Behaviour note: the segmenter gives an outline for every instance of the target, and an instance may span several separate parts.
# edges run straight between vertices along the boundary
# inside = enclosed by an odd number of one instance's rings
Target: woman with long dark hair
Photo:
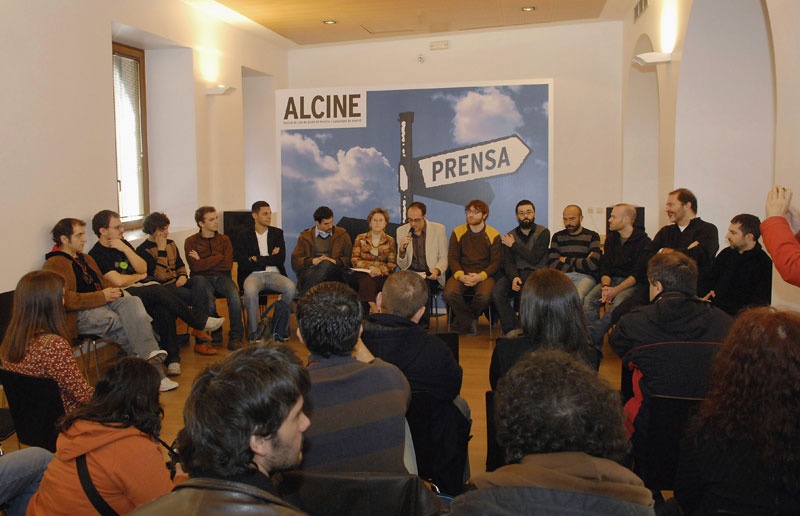
[[[67,337],[63,300],[64,279],[57,274],[49,271],[34,271],[23,276],[18,283],[14,295],[12,317],[0,350],[4,369],[27,375],[54,379],[58,384],[64,410],[68,412],[91,398],[93,389],[80,372]]]
[[[490,384],[494,390],[498,381],[525,353],[541,349],[560,349],[582,360],[596,369],[599,364],[599,358],[590,344],[586,319],[580,299],[573,283],[564,273],[553,269],[540,269],[530,274],[521,291],[519,311],[522,333],[519,337],[498,339],[492,356],[490,368]]]
[[[800,514],[800,313],[766,307],[751,309],[741,313],[735,321],[713,363],[708,394],[688,432],[682,448],[674,495],[687,515],[716,514]]]
[[[69,413],[63,420],[55,457],[46,470],[38,491],[30,501],[27,515],[90,514],[99,511],[91,501],[79,477],[79,465],[84,461],[92,484],[104,502],[119,514],[126,514],[136,507],[171,491],[173,486],[157,441],[161,428],[163,412],[159,404],[159,391],[160,377],[157,370],[141,358],[125,357],[110,366],[96,386],[94,395],[88,404]]]

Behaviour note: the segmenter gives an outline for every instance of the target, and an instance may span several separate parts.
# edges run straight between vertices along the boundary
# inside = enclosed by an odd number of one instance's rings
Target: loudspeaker
[[[239,231],[244,227],[252,226],[253,222],[252,214],[250,210],[237,210],[233,211],[224,211],[223,214],[222,224],[223,228],[222,233],[226,234],[230,236]]]

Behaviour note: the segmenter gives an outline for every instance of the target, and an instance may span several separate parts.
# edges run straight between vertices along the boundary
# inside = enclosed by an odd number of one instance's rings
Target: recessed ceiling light
[[[328,25],[332,25],[337,23],[336,20],[323,20],[322,24],[323,23]]]
[[[520,9],[524,12],[530,12],[535,11],[536,7],[534,6],[525,6],[527,7],[523,7]]]

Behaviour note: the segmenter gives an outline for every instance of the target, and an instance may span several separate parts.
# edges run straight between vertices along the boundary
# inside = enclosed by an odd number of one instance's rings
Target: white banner
[[[291,130],[345,128],[366,127],[367,121],[367,102],[366,89],[338,88],[335,89],[277,90],[276,95],[278,122],[279,130]]]

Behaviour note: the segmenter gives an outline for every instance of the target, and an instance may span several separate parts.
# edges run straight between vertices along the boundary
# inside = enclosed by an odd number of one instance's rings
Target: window
[[[114,98],[115,113],[118,210],[124,222],[139,221],[148,213],[149,209],[146,122],[145,85],[145,56],[142,50],[113,43]]]

